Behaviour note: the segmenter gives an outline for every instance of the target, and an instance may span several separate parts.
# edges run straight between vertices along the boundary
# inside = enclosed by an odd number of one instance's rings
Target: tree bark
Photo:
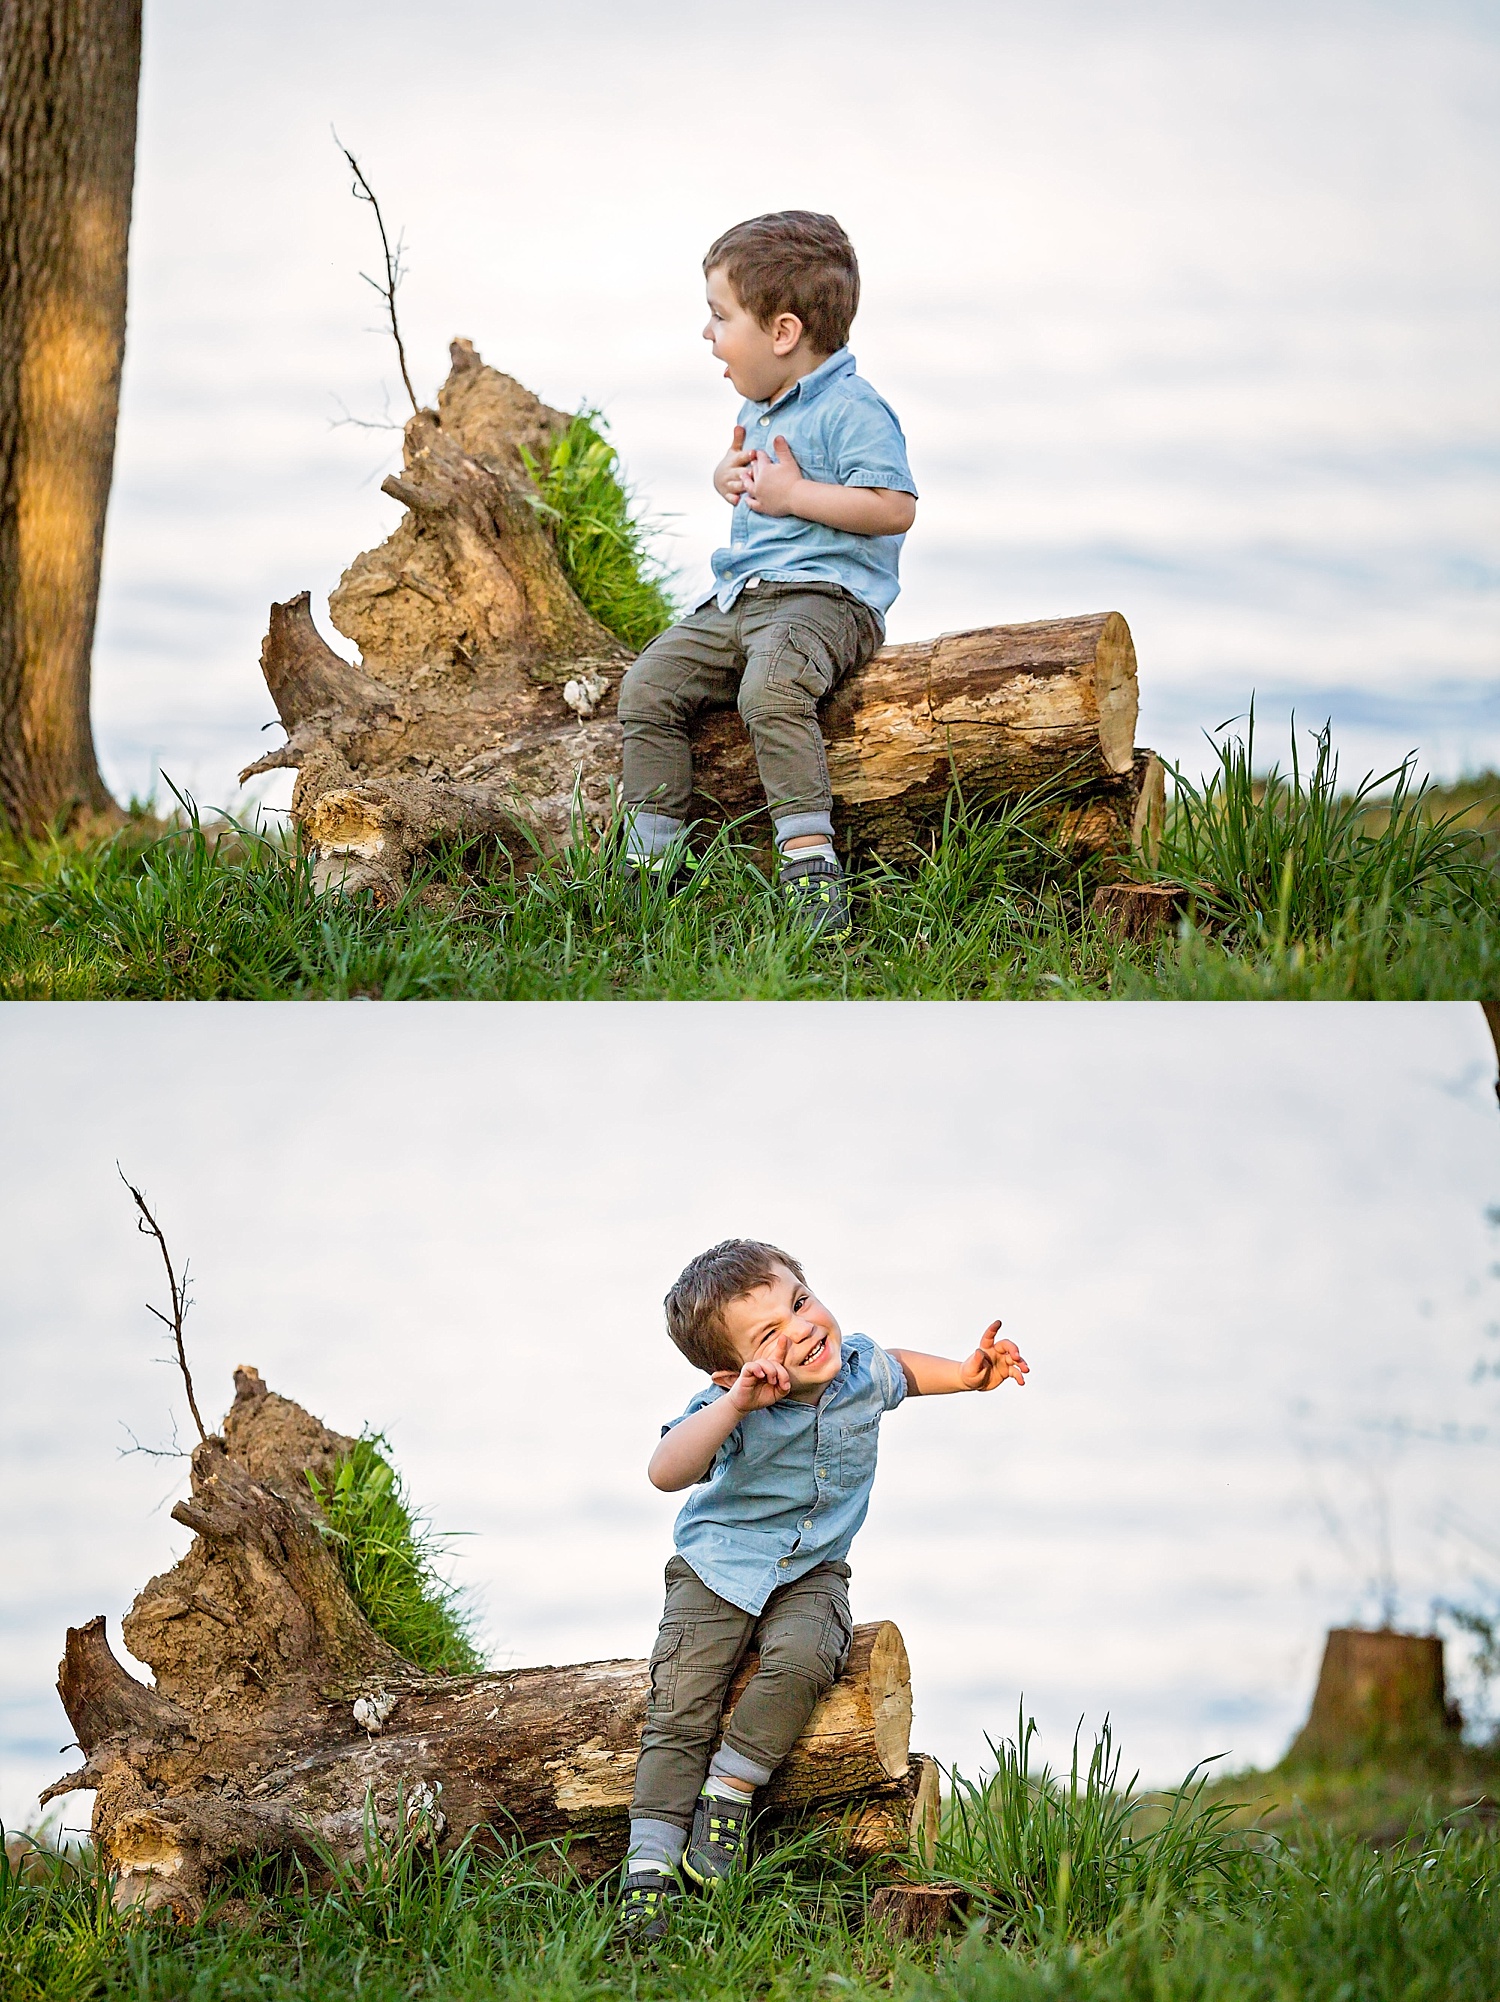
[[[15,828],[35,831],[79,815],[118,813],[97,768],[89,715],[90,672],[106,509],[111,481],[125,328],[128,233],[132,201],[141,33],[141,0],[0,0],[0,634],[0,813]]]
[[[294,1856],[313,1866],[361,1856],[370,1823],[384,1840],[449,1848],[468,1834],[565,1845],[568,1866],[586,1881],[620,1860],[650,1673],[642,1659],[451,1676],[423,1674],[393,1653],[356,1607],[320,1528],[305,1470],[326,1476],[352,1445],[241,1369],[224,1430],[194,1450],[190,1495],[172,1514],[196,1534],[186,1557],[143,1589],[123,1623],[127,1645],[155,1673],[154,1689],[132,1678],[110,1652],[101,1616],[69,1632],[58,1688],[87,1763],[47,1792],[95,1788],[94,1837],[118,1878],[117,1901],[198,1914],[224,1867],[235,1858]],[[937,1809],[936,1767],[909,1751],[911,1696],[907,1656],[897,1628],[884,1621],[857,1627],[849,1663],[761,1800],[772,1823],[828,1818],[853,1856],[931,1849]],[[726,1718],[753,1669],[748,1660],[726,1699]]]
[[[334,626],[362,649],[358,668],[340,658],[315,630],[307,593],[273,608],[261,665],[288,740],[240,774],[297,768],[293,810],[317,853],[320,881],[395,897],[424,853],[439,841],[493,845],[521,865],[607,823],[617,798],[621,750],[615,703],[630,653],[585,613],[564,578],[518,448],[540,455],[565,421],[459,341],[438,405],[407,424],[403,473],[384,484],[409,513],[386,543],[351,564],[329,602]],[[1128,626],[1116,612],[968,632],[883,650],[833,691],[821,709],[838,830],[844,848],[901,857],[939,826],[955,782],[976,803],[1052,787],[1055,831],[1082,855],[1151,842],[1161,819],[1162,768],[1152,754],[1135,750],[1136,662]],[[750,742],[733,711],[704,715],[695,727],[696,816],[710,823],[765,814]]]
[[[1435,1635],[1415,1635],[1388,1630],[1337,1629],[1329,1631],[1310,1716],[1284,1757],[1284,1766],[1319,1765],[1342,1767],[1391,1758],[1449,1756],[1459,1743],[1460,1718],[1446,1698],[1442,1639]]]

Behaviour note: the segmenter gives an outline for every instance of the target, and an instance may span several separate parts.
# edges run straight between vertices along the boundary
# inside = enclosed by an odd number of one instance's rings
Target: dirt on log
[[[425,1674],[403,1660],[374,1632],[351,1596],[321,1526],[306,1471],[326,1477],[354,1444],[266,1387],[253,1369],[241,1368],[225,1427],[193,1452],[190,1495],[172,1514],[196,1534],[183,1560],[145,1585],[122,1624],[127,1647],[154,1671],[154,1688],[132,1677],[110,1652],[102,1615],[68,1632],[58,1689],[87,1763],[50,1786],[43,1798],[95,1788],[93,1835],[117,1880],[116,1903],[197,1916],[235,1859],[295,1857],[319,1871],[329,1858],[360,1858],[371,1823],[384,1840],[448,1849],[466,1835],[554,1843],[585,1882],[620,1861],[649,1678],[645,1660],[619,1660],[449,1676]],[[854,1857],[930,1850],[938,1807],[936,1766],[910,1750],[911,1690],[907,1655],[897,1628],[882,1621],[857,1627],[849,1663],[761,1800],[771,1824],[826,1817]],[[729,1695],[726,1717],[755,1664],[751,1657]]]
[[[240,774],[296,768],[293,813],[314,848],[319,882],[396,897],[425,853],[439,843],[489,844],[522,866],[564,844],[576,826],[595,834],[614,811],[620,770],[619,686],[632,654],[588,613],[566,580],[520,448],[539,460],[569,421],[457,340],[437,405],[407,422],[402,473],[383,485],[409,512],[386,542],[353,562],[329,601],[333,626],[361,650],[358,666],[342,659],[316,631],[307,592],[273,607],[261,665],[287,739]],[[1161,816],[1162,766],[1134,744],[1138,697],[1133,643],[1125,620],[1115,612],[962,632],[884,649],[833,691],[821,710],[841,846],[898,857],[938,826],[955,782],[976,802],[1057,785],[1056,829],[1080,854],[1123,852],[1153,838]],[[733,710],[703,715],[695,726],[696,815],[709,822],[765,815],[750,741]]]

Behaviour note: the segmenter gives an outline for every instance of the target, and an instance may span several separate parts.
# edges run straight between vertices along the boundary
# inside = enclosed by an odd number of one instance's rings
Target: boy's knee
[[[621,723],[652,723],[674,719],[676,709],[666,684],[665,662],[653,662],[649,649],[634,661],[622,680],[616,712]]]

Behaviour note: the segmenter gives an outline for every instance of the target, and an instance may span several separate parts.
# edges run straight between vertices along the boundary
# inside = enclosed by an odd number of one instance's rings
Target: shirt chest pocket
[[[875,1472],[880,1417],[878,1413],[848,1422],[841,1427],[838,1458],[840,1487],[846,1491],[856,1490],[869,1482]]]

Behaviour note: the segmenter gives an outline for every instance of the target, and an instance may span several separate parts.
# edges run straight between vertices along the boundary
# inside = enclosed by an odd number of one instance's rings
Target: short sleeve
[[[840,409],[832,459],[838,485],[879,488],[916,494],[902,431],[893,411],[872,392],[867,396],[850,397]]]
[[[877,1344],[870,1342],[870,1362],[872,1379],[882,1397],[884,1411],[892,1411],[904,1402],[908,1393],[905,1374],[898,1363]]]
[[[728,1394],[718,1386],[710,1386],[695,1394],[681,1413],[661,1426],[660,1437],[664,1437],[687,1418]],[[718,1448],[708,1470],[694,1485],[706,1484],[742,1449],[740,1429],[738,1424]]]

